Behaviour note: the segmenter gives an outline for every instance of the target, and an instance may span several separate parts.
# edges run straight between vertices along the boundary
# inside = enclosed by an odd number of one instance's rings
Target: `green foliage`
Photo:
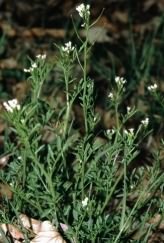
[[[47,103],[42,99],[41,92],[42,86],[53,66],[49,64],[45,56],[38,56],[35,61],[31,61],[31,68],[24,70],[29,73],[29,81],[31,85],[31,98],[18,108],[14,106],[13,111],[5,111],[5,118],[8,122],[10,133],[14,134],[14,142],[6,136],[6,153],[11,154],[11,160],[6,169],[0,171],[0,180],[11,185],[14,195],[11,201],[4,199],[3,206],[1,210],[1,222],[9,222],[17,218],[18,213],[24,213],[32,217],[42,219],[50,219],[58,228],[61,222],[68,225],[68,230],[64,232],[65,238],[71,242],[110,242],[114,243],[127,241],[137,229],[144,229],[144,235],[140,238],[144,243],[150,230],[143,227],[149,218],[150,207],[154,204],[153,194],[158,190],[162,193],[164,177],[158,166],[159,155],[154,156],[154,166],[150,168],[138,168],[131,173],[127,170],[138,154],[138,141],[147,135],[147,120],[141,122],[137,129],[124,130],[124,125],[137,111],[133,108],[124,115],[119,115],[119,107],[126,91],[125,80],[120,77],[115,77],[115,84],[108,98],[109,109],[114,109],[116,120],[116,127],[112,130],[104,131],[105,143],[100,142],[94,133],[98,120],[98,115],[95,111],[93,94],[94,84],[87,74],[88,56],[90,49],[87,34],[90,27],[89,16],[85,15],[83,26],[86,32],[86,38],[82,42],[80,47],[74,47],[70,41],[63,47],[59,47],[59,56],[57,65],[60,70],[65,86],[66,104],[60,115]],[[78,96],[83,112],[85,130],[83,135],[73,129],[74,119],[72,113],[72,106]],[[53,140],[49,143],[43,142],[43,132],[45,127],[49,127],[54,135]],[[75,64],[80,66],[82,74],[80,81],[74,76],[73,68]],[[141,179],[145,175],[148,179],[143,186]],[[137,198],[131,201],[134,191]],[[162,207],[155,207],[159,211],[163,211]],[[74,85],[73,89],[69,88]]]

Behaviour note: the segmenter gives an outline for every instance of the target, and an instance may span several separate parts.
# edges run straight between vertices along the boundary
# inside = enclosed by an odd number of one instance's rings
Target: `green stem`
[[[126,220],[126,222],[124,222],[124,224],[122,228],[120,229],[119,233],[116,238],[114,242],[115,243],[117,243],[121,236],[127,225],[130,221],[131,217],[136,209],[137,209],[138,204],[140,200],[144,194],[146,190],[142,191],[142,192],[136,202],[133,208],[128,216]]]
[[[77,240],[78,238],[79,230],[83,222],[86,215],[86,209],[84,213],[82,217],[81,215],[81,218],[78,224],[78,227],[76,229],[76,233],[75,234],[77,235],[75,236]]]
[[[82,180],[82,201],[84,198],[84,181],[85,167],[85,161],[82,161],[82,176],[81,174],[82,178],[81,177]]]
[[[106,199],[103,206],[102,205],[101,214],[102,214],[110,199],[112,195],[115,190],[115,189],[117,186],[123,175],[123,171],[122,171],[116,181],[109,194],[110,195],[107,195]]]
[[[127,190],[126,185],[126,163],[124,160],[124,184],[123,197],[123,201],[122,212],[120,226],[120,232],[124,226],[125,218],[126,204],[126,188]]]
[[[115,109],[116,123],[116,127],[118,130],[120,125],[119,122],[118,107],[118,103],[115,104]]]
[[[64,71],[65,86],[66,88],[66,115],[65,119],[64,132],[64,138],[66,138],[67,134],[68,124],[70,115],[71,107],[69,97],[69,74],[66,70],[65,67],[63,71]]]
[[[41,80],[43,81],[39,81],[41,82],[39,83],[36,97],[36,100],[40,98],[41,93],[44,80]]]
[[[86,26],[86,38],[84,48],[84,59],[83,74],[84,87],[83,92],[83,110],[84,114],[85,130],[86,134],[88,134],[88,128],[87,113],[87,105],[86,100],[87,84],[87,49],[88,45],[87,47],[88,41],[88,26]]]

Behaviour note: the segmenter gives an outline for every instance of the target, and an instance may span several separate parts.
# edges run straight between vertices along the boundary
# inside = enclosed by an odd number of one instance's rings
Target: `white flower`
[[[134,132],[134,128],[130,128],[129,130],[130,134],[132,134],[133,136]]]
[[[147,126],[149,122],[149,118],[146,118],[140,122],[145,126]]]
[[[129,134],[128,130],[124,129],[124,132],[127,136]]]
[[[88,203],[89,198],[87,196],[82,202],[82,207],[86,207]]]
[[[6,102],[3,102],[3,104],[7,111],[12,112],[13,112],[14,109],[20,110],[20,106],[17,99],[12,99],[14,100],[10,100]]]
[[[115,76],[115,81],[118,85],[122,85],[123,86],[126,82],[126,80],[122,77],[117,76],[116,78]]]
[[[108,98],[113,99],[114,97],[113,93],[111,91],[108,96]]]
[[[32,69],[37,68],[37,64],[35,63],[36,62],[32,63],[31,67]]]
[[[128,106],[127,108],[127,112],[128,114],[131,110],[131,107]]]
[[[112,135],[116,132],[115,131],[114,129],[107,129],[106,134],[107,132],[107,135],[111,136]]]
[[[30,72],[29,73],[33,71],[36,67],[37,69],[37,65],[34,61],[34,63],[32,63],[31,67],[28,69],[26,69],[25,67],[24,72],[28,72],[26,73]]]
[[[155,82],[155,84],[148,86],[148,90],[153,92],[154,91],[158,88],[157,84]]]
[[[124,133],[125,134],[128,136],[133,136],[134,134],[134,128],[129,128],[127,131],[125,128]]]
[[[89,17],[90,13],[90,5],[88,4],[86,5],[84,3],[80,4],[77,8],[76,6],[76,9],[79,14],[81,18],[85,18],[85,15],[88,15]]]
[[[24,68],[24,72],[28,72],[26,73],[30,72],[30,69],[28,69]]]
[[[66,43],[65,42],[65,46],[62,46],[62,51],[67,53],[68,54],[74,50],[75,48],[76,47],[72,46],[72,42],[70,41]]]
[[[46,60],[46,54],[39,54],[35,56],[37,57],[36,58],[44,60],[45,58]]]
[[[93,119],[95,123],[97,121],[97,117],[95,115]]]

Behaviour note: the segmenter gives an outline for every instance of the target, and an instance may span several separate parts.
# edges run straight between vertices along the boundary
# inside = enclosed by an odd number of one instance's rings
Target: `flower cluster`
[[[47,59],[46,58],[46,54],[38,54],[37,56],[36,54],[36,58],[43,60]]]
[[[20,104],[19,104],[17,99],[13,99],[6,102],[3,102],[3,104],[5,108],[8,112],[13,112],[14,109],[20,110]]]
[[[82,206],[83,208],[87,206],[89,198],[87,196],[82,202]]]
[[[33,72],[35,68],[36,69],[38,66],[36,62],[33,62],[30,68],[28,69],[26,69],[25,67],[24,72],[29,73]],[[41,60],[42,61],[46,59],[46,54],[38,54],[37,56],[36,54],[36,58],[39,60],[37,61]]]
[[[83,24],[80,26],[83,27],[88,26],[89,24],[90,10],[90,5],[86,4],[88,5],[86,5],[82,3],[83,4],[81,4],[77,7],[76,8],[76,9],[80,16],[83,20]]]
[[[125,134],[129,136],[129,135],[132,136],[134,135],[134,128],[131,128],[127,130],[125,128],[124,132]]]
[[[61,48],[64,53],[69,54],[73,51],[74,51],[75,47],[73,45],[72,47],[72,42],[70,41],[64,44],[66,45],[61,47],[63,48]]]
[[[76,8],[76,9],[79,14],[81,18],[85,18],[86,15],[88,15],[89,17],[90,13],[90,5],[89,4],[85,5],[83,3],[81,4],[77,7]]]
[[[132,109],[130,108],[132,107],[127,106],[127,113],[130,113]]]
[[[115,132],[115,130],[113,129],[107,129],[106,134],[109,136],[113,135]]]
[[[126,82],[126,80],[122,77],[117,76],[116,78],[115,76],[115,81],[117,85],[118,83],[118,86],[123,86]]]
[[[155,84],[148,86],[148,90],[154,92],[157,88],[158,87],[156,83]]]
[[[24,72],[29,73],[30,73],[35,69],[37,68],[37,64],[35,63],[36,62],[32,63],[31,67],[28,69],[27,70],[25,67]]]
[[[108,95],[108,98],[113,99],[114,97],[113,93],[111,91]]]
[[[149,118],[146,118],[140,122],[145,126],[147,126],[149,123]]]

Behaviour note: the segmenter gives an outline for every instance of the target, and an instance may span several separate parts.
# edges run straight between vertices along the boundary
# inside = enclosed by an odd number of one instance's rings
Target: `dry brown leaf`
[[[164,241],[164,234],[161,232],[156,232],[158,233],[153,233],[150,238],[149,237],[148,243],[163,243]]]
[[[128,23],[128,12],[117,11],[116,10],[112,16],[113,19],[120,22],[121,23],[125,24]]]
[[[11,58],[5,59],[0,61],[0,68],[3,69],[9,69],[18,68],[18,64],[15,58],[9,57]]]
[[[42,222],[40,230],[36,236],[30,243],[66,243],[64,239],[61,236],[57,230],[51,223],[50,221],[45,221],[43,222]]]
[[[11,191],[11,187],[7,184],[0,183],[0,199],[6,197],[10,200],[11,198],[12,200],[13,192]]]
[[[65,241],[57,230],[51,223],[50,221],[45,221],[41,222],[41,221],[30,218],[24,214],[22,214],[19,216],[19,220],[21,220],[22,225],[28,230],[30,231],[31,230],[36,234],[35,238],[30,241],[30,243],[66,243]],[[24,239],[24,236],[22,232],[16,227],[12,225],[8,224],[1,224],[0,226],[4,233],[5,234],[9,233],[12,237],[13,238],[13,242],[17,242],[18,243],[20,239]],[[66,231],[68,228],[68,226],[67,226],[63,224],[62,225]]]
[[[28,230],[31,228],[34,233],[36,234],[40,231],[42,222],[38,220],[31,218],[30,218],[24,214],[22,214],[19,216],[19,220],[20,219],[23,226]]]
[[[134,32],[140,33],[142,35],[147,31],[151,31],[155,29],[159,26],[160,21],[160,17],[156,16],[158,17],[155,17],[151,18],[151,20],[145,23],[139,24],[134,25],[133,30],[134,28]]]
[[[145,0],[143,7],[144,11],[150,10],[148,9],[151,8],[153,4],[154,5],[157,0],[147,0],[146,2]]]
[[[5,234],[8,232],[9,232],[11,236],[15,239],[19,240],[20,239],[24,239],[24,237],[22,233],[21,233],[19,229],[14,226],[10,224],[5,225],[7,224],[1,224],[0,226],[2,230],[3,230]]]
[[[0,158],[0,169],[4,168],[7,164],[9,160],[9,157],[11,156],[7,155]]]
[[[1,133],[5,130],[6,126],[5,121],[0,119],[0,133]],[[0,112],[4,112],[3,111],[3,107],[0,103]],[[2,114],[3,113],[1,113],[1,114]]]
[[[102,15],[99,19],[95,25],[96,26],[102,27],[108,29],[109,32],[112,33],[117,33],[118,31],[117,26],[115,25],[111,22],[110,22],[106,16]]]
[[[13,37],[16,35],[16,31],[13,27],[13,26],[10,25],[9,22],[5,21],[1,21],[0,24],[1,29],[2,27],[3,32],[6,36]]]
[[[103,114],[103,124],[105,128],[106,129],[110,129],[114,127],[115,127],[116,123],[116,120],[115,115],[114,115],[109,111],[105,112]]]
[[[12,87],[13,97],[17,98],[19,101],[24,100],[28,92],[29,86],[27,82],[28,81],[23,81],[21,82],[16,84]]]
[[[148,1],[144,1],[144,11],[146,11],[150,9],[153,5],[157,5],[158,6],[160,10],[164,10],[164,0],[146,0]]]
[[[19,34],[24,37],[29,37],[33,36],[38,37],[43,37],[48,35],[53,37],[56,38],[64,38],[66,33],[67,32],[63,29],[55,29],[41,28],[37,27],[39,28],[32,28],[28,30],[21,30],[23,31]]]
[[[164,230],[164,219],[162,219],[162,215],[158,214],[155,214],[153,218],[150,219],[148,223],[153,224],[154,224],[158,225],[158,229],[163,230]]]

